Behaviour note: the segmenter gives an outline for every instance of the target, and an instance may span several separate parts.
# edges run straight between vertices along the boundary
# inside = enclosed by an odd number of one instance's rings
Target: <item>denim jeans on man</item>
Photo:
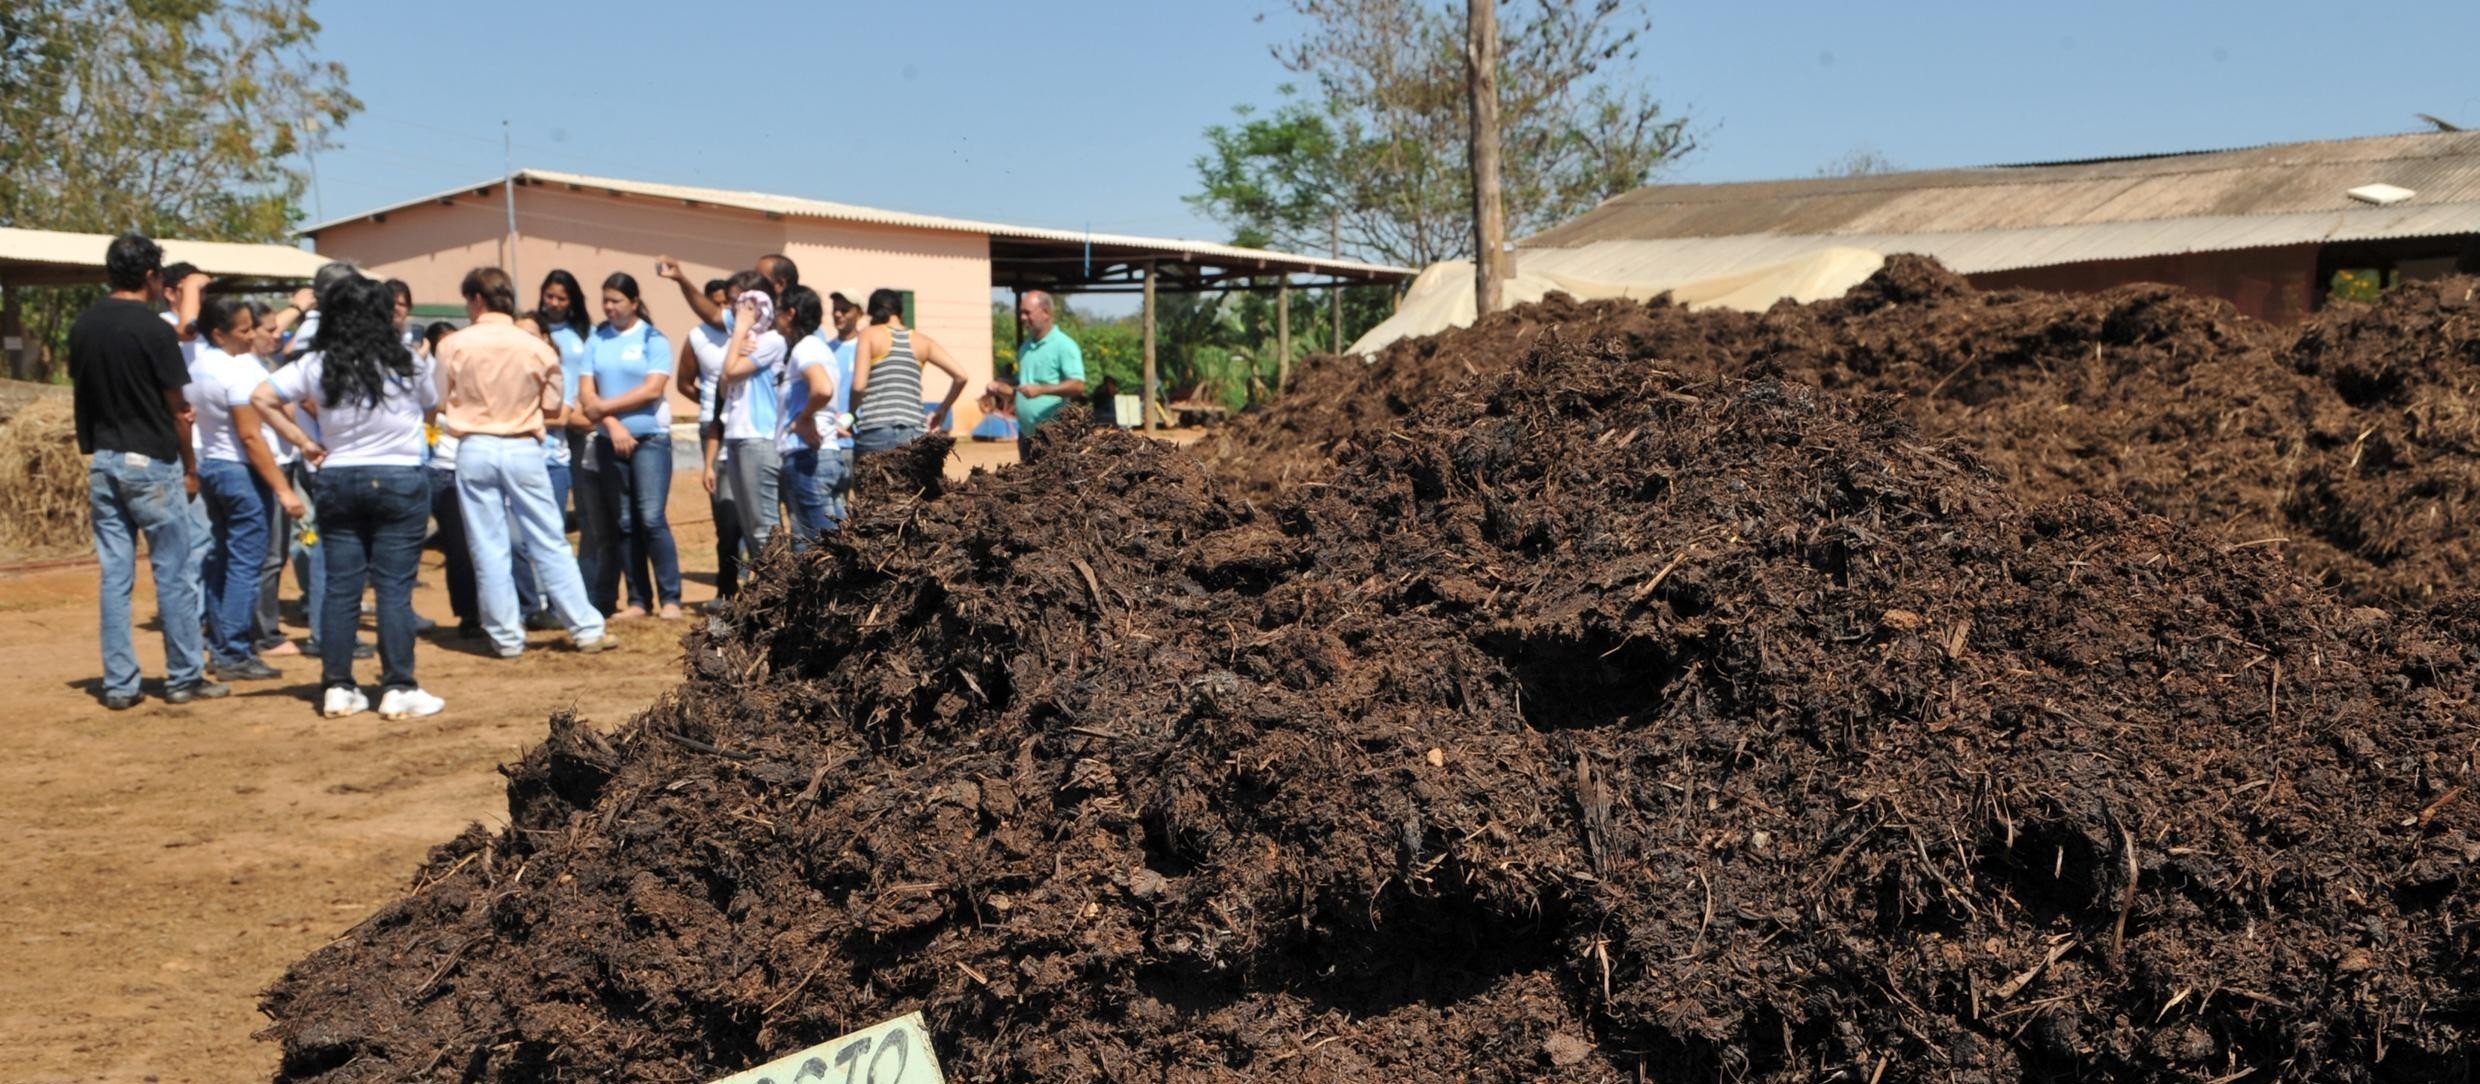
[[[354,688],[352,645],[355,641],[363,584],[375,586],[382,691],[418,689],[414,673],[415,620],[411,600],[428,514],[428,485],[421,466],[327,466],[314,477],[320,541],[327,573],[318,623],[322,652],[323,688]]]
[[[247,465],[230,460],[206,459],[199,461],[200,496],[210,521],[210,533],[202,565],[203,611],[209,618],[208,656],[219,666],[236,667],[257,656],[253,632],[260,574],[269,540],[266,508],[275,503],[270,488]]]
[[[651,611],[657,606],[679,604],[681,585],[676,547],[668,523],[666,511],[673,465],[670,438],[666,433],[640,437],[631,456],[619,457],[606,434],[597,434],[594,443],[603,463],[603,499],[616,521],[623,567],[628,577],[631,600]],[[651,564],[652,581],[647,580]]]
[[[553,508],[560,518],[561,561],[573,569],[577,568],[576,556],[566,541],[568,506],[571,484],[570,467],[565,463],[546,462],[546,470],[553,498]],[[529,616],[553,611],[553,604],[540,585],[541,581],[520,547],[516,555],[515,586],[520,608]],[[518,530],[512,510],[510,527],[511,537],[517,537]],[[581,583],[583,574],[579,569]]]
[[[135,650],[131,598],[135,586],[137,538],[144,534],[158,597],[158,614],[164,638],[168,690],[202,682],[200,602],[186,568],[193,550],[188,504],[181,463],[99,448],[90,461],[89,488],[92,530],[100,571],[100,637],[104,670],[103,691],[106,696],[136,696],[142,674]]]
[[[832,448],[824,450],[802,449],[786,455],[781,482],[789,515],[787,523],[796,546],[807,544],[821,532],[839,530],[845,518],[851,482],[851,450]]]
[[[457,480],[476,579],[481,624],[496,648],[504,653],[522,650],[525,640],[524,616],[511,567],[515,549],[537,570],[554,609],[577,643],[590,643],[604,636],[604,618],[587,597],[583,581],[571,559],[540,444],[529,438],[474,435],[463,438],[459,446]]]

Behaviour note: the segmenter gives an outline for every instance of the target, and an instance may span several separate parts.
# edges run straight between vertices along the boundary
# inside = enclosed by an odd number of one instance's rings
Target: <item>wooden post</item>
[[[1278,362],[1275,386],[1275,395],[1282,395],[1287,385],[1290,365],[1290,330],[1289,311],[1290,277],[1287,273],[1278,284],[1277,295],[1277,332]]]
[[[1498,42],[1494,0],[1468,0],[1467,80],[1470,103],[1470,164],[1473,199],[1477,317],[1484,317],[1502,308],[1502,285],[1505,275],[1504,226],[1500,174],[1497,58]]]
[[[1343,328],[1340,279],[1330,274],[1329,297],[1332,329],[1329,353],[1342,354],[1346,345],[1342,340]],[[1330,253],[1336,259],[1341,260],[1340,243],[1339,214],[1330,213]]]
[[[1157,362],[1157,264],[1149,260],[1146,264],[1143,288],[1142,319],[1143,379],[1144,402],[1141,409],[1144,430],[1151,433],[1157,428],[1158,375]]]

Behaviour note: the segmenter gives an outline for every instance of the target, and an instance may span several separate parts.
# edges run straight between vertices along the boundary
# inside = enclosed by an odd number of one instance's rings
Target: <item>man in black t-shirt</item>
[[[106,255],[110,294],[82,313],[70,330],[68,368],[74,387],[75,432],[80,452],[91,456],[89,480],[93,533],[101,574],[100,600],[104,706],[118,711],[139,703],[141,671],[135,650],[131,608],[138,536],[144,535],[157,591],[166,658],[165,700],[176,704],[228,695],[228,687],[204,680],[198,585],[182,572],[195,543],[187,505],[196,496],[198,479],[190,432],[194,414],[182,391],[189,380],[176,332],[149,306],[163,297],[162,249],[146,237],[130,233],[113,241]]]

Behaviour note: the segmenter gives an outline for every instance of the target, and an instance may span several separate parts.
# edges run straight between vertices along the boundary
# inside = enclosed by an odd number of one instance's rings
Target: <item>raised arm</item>
[[[658,255],[657,260],[657,274],[676,283],[685,301],[703,323],[721,324],[723,311],[701,292],[686,276],[677,260],[667,255]]]

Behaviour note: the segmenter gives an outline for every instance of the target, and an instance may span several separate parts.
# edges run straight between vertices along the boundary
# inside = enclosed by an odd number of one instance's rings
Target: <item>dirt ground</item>
[[[0,884],[9,976],[0,983],[0,1062],[10,1079],[33,1082],[268,1080],[277,1068],[277,1048],[250,1038],[264,1023],[256,998],[285,968],[403,890],[428,849],[472,823],[506,824],[501,765],[542,739],[551,713],[571,709],[596,728],[613,728],[680,680],[680,623],[640,620],[614,625],[620,649],[593,657],[566,653],[558,633],[534,633],[535,649],[513,663],[491,658],[477,645],[426,633],[417,657],[418,677],[449,704],[440,717],[392,724],[368,715],[330,723],[313,711],[317,660],[277,658],[284,681],[240,686],[229,700],[173,708],[157,700],[120,715],[98,707],[94,568],[87,564],[0,577],[0,696],[15,706],[0,744],[0,834],[13,848]],[[693,476],[680,476],[672,505],[690,603],[712,597],[713,537]],[[415,608],[444,622],[449,612],[436,555],[428,554]],[[950,473],[1014,461],[1013,445],[963,445]],[[138,642],[151,681],[161,674],[159,636],[144,627]],[[138,613],[151,624],[151,585],[142,574]]]

